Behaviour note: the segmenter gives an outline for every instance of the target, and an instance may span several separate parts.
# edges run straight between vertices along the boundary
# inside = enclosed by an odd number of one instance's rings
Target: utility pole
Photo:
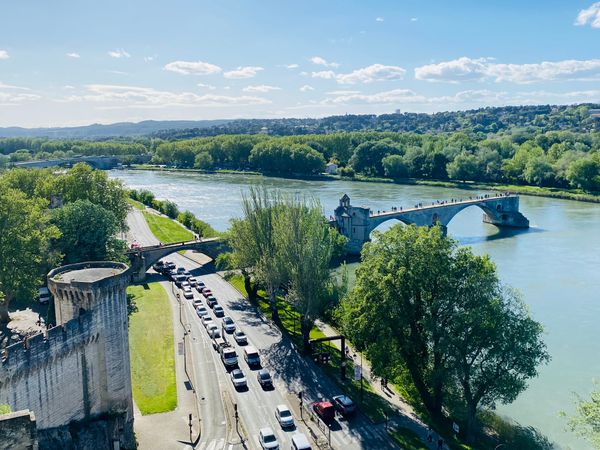
[[[300,406],[301,420],[303,420],[303,391],[300,391],[298,394],[298,395]]]
[[[192,413],[189,414],[188,422],[189,428],[190,440],[190,444],[193,444],[192,435]]]

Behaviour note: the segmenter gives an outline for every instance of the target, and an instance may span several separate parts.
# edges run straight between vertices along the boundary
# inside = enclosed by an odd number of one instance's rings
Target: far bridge
[[[519,197],[511,194],[497,194],[476,196],[465,199],[455,199],[443,201],[438,201],[427,204],[420,203],[411,208],[393,208],[388,211],[373,211],[367,206],[354,206],[350,204],[350,198],[345,194],[340,200],[340,204],[335,210],[335,215],[330,222],[338,231],[349,239],[347,249],[349,254],[360,254],[363,244],[369,241],[371,232],[381,224],[389,220],[395,219],[406,224],[413,224],[417,226],[429,226],[440,225],[445,232],[449,223],[455,215],[464,209],[472,206],[476,206],[483,210],[483,221],[499,227],[529,228],[529,221],[519,210]]]
[[[146,272],[155,262],[168,255],[183,250],[195,250],[206,255],[215,260],[219,254],[228,251],[226,243],[222,238],[207,238],[205,239],[166,244],[161,244],[150,246],[133,248],[125,252],[131,262],[131,269],[133,281],[142,281],[145,277]]]

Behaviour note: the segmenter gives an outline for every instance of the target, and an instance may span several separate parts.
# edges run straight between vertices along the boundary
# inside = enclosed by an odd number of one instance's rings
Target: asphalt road
[[[304,401],[309,403],[322,398],[329,398],[340,393],[335,384],[325,376],[313,363],[302,358],[287,338],[234,288],[217,274],[202,274],[201,266],[190,259],[176,253],[164,258],[187,269],[209,287],[225,311],[247,335],[249,343],[260,351],[262,367],[268,369],[274,379],[275,390],[264,391],[257,382],[255,370],[250,370],[243,357],[243,350],[229,334],[228,340],[238,353],[238,363],[248,379],[248,390],[238,391],[234,388],[229,376],[217,353],[212,346],[212,342],[196,314],[192,302],[182,299],[182,318],[189,330],[193,360],[192,378],[200,397],[200,413],[202,421],[202,438],[197,448],[213,450],[220,448],[241,448],[230,409],[232,403],[237,403],[246,448],[259,449],[258,430],[268,425],[274,431],[283,449],[290,448],[291,434],[301,432],[310,438],[310,434],[298,416],[296,393],[303,391]],[[389,439],[383,425],[373,425],[363,416],[359,414],[349,422],[338,417],[331,428],[331,446],[335,449],[376,449],[398,448]],[[130,239],[134,237],[141,245],[151,245],[157,242],[139,211],[132,211],[129,217]],[[280,404],[285,404],[294,412],[297,429],[289,431],[282,430],[275,417],[275,407]],[[222,322],[207,307],[218,326]],[[326,434],[321,434],[313,427],[317,435],[323,438]]]

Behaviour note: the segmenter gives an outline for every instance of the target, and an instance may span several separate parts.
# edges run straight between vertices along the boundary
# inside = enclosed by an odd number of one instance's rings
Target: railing
[[[309,425],[308,428],[314,441],[315,441],[321,449],[324,443],[327,447],[331,448],[331,430],[329,426],[316,414],[312,408],[312,403],[306,402],[302,406],[303,413],[307,415],[309,419],[317,425],[317,427],[322,434],[322,440],[315,434]],[[305,419],[304,414],[301,418]]]

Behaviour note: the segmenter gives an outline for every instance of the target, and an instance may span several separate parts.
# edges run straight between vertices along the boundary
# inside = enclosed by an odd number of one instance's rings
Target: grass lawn
[[[176,408],[177,402],[173,328],[171,309],[167,295],[163,287],[158,282],[149,284],[130,286],[127,290],[128,295],[133,295],[137,311],[131,314],[129,320],[129,334],[131,369],[133,397],[142,414],[149,414],[170,411]]]
[[[427,450],[428,448],[421,440],[418,435],[413,432],[413,431],[406,428],[400,428],[392,430],[389,434],[392,438],[402,449],[407,450]]]
[[[165,244],[186,241],[194,240],[194,235],[179,224],[167,217],[161,216],[144,211],[143,212],[144,216],[152,232],[158,240]]]
[[[146,206],[141,203],[128,197],[127,200],[128,203],[136,209],[140,210],[144,210]]]

